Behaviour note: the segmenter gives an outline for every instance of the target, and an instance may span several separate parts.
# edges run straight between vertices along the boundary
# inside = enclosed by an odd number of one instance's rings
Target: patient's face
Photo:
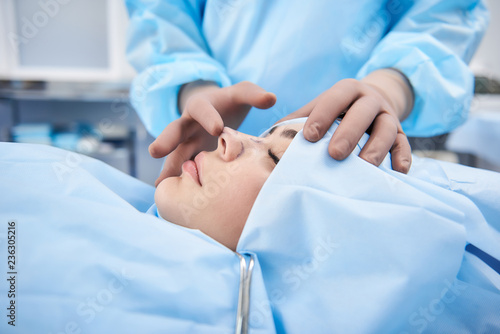
[[[182,174],[178,177],[171,177],[164,180],[159,184],[155,194],[155,201],[160,215],[167,220],[182,226],[199,230],[233,250],[235,250],[244,225],[258,193],[296,134],[304,124],[291,124],[274,128],[272,132],[265,139],[244,134],[226,127],[219,138],[217,150],[210,152],[202,152],[197,155],[194,160],[185,162],[182,167]]]

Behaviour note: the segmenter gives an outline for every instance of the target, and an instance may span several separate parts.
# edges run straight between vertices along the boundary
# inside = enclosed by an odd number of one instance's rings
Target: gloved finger
[[[309,116],[315,105],[317,103],[318,97],[317,97],[302,107],[286,116],[282,118],[275,123],[276,124],[286,121],[286,120],[298,118],[305,117]]]
[[[150,155],[154,158],[159,158],[163,157],[167,155],[177,148],[178,145],[188,138],[192,134],[195,129],[193,121],[184,117],[181,117],[167,125],[157,138],[151,143],[149,147],[149,151]]]
[[[180,145],[166,157],[162,170],[159,176],[155,182],[155,187],[157,187],[160,182],[166,178],[173,176],[179,176],[181,173],[181,168],[183,163],[188,160],[195,155],[196,151],[196,147],[191,143],[184,143]]]
[[[392,168],[397,171],[406,174],[409,172],[411,165],[412,160],[411,151],[411,147],[408,140],[407,136],[400,130],[397,135],[396,139],[393,145],[391,150],[391,154]]]
[[[374,121],[380,111],[380,107],[379,103],[369,96],[364,96],[356,101],[349,109],[333,135],[329,145],[329,153],[335,160],[343,160],[352,152],[359,141],[361,137]]]
[[[305,124],[303,129],[304,137],[311,142],[315,142],[322,138],[333,123],[336,118],[349,107],[352,103],[356,101],[359,95],[359,91],[356,85],[351,81],[344,80],[337,83],[325,93],[321,95],[310,114],[308,119]]]
[[[276,95],[270,92],[268,92],[261,87],[248,81],[244,81],[231,86],[233,97],[233,102],[237,104],[243,104],[252,106],[261,109],[267,109],[273,106],[276,102]]]
[[[398,128],[393,117],[386,113],[381,113],[376,118],[373,124],[370,137],[359,154],[359,157],[376,166],[380,165],[387,154],[392,147],[396,139],[398,132]]]
[[[195,121],[203,127],[207,132],[213,136],[218,136],[222,131],[224,127],[224,123],[220,114],[219,113],[208,99],[201,98],[199,99],[195,99],[191,101],[187,104],[184,112]]]
[[[150,155],[155,158],[160,158],[169,154],[182,143],[192,136],[202,128],[213,136],[217,136],[222,132],[224,125],[223,121],[220,115],[210,102],[205,99],[196,99],[189,102],[184,112],[183,116],[167,125],[162,132],[149,147]]]

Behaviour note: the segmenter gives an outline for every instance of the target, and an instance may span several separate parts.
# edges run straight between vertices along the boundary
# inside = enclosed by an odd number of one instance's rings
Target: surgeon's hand
[[[182,164],[204,150],[212,150],[216,148],[218,137],[225,126],[236,128],[240,125],[252,107],[263,109],[271,108],[277,100],[275,95],[250,82],[244,81],[228,87],[222,88],[212,82],[198,81],[183,86],[179,94],[179,109],[182,113],[181,117],[167,125],[162,132],[149,147],[150,155],[155,158],[167,156],[163,169],[155,183],[155,187],[164,179],[171,176],[180,175]]]
[[[392,165],[394,170],[404,173],[409,171],[411,163],[411,148],[407,138],[402,129],[400,121],[407,117],[413,107],[413,90],[406,78],[396,70],[388,69],[382,69],[373,72],[361,80],[345,79],[338,82],[309,103],[281,120],[308,116],[303,131],[305,139],[315,142],[322,138],[338,116],[344,115],[343,119],[331,139],[328,149],[331,156],[338,160],[343,160],[352,152],[365,131],[370,130],[370,137],[360,153],[360,157],[376,166],[380,165],[387,153],[391,151]]]

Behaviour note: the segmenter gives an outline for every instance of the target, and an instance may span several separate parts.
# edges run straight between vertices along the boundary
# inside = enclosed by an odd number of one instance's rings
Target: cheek
[[[239,165],[230,168],[226,165],[219,168],[214,172],[208,172],[202,188],[196,188],[180,178],[170,178],[161,182],[155,193],[155,201],[161,216],[171,222],[185,227],[198,229],[230,248],[234,250],[238,241],[251,209],[260,190],[270,174],[270,170],[248,162],[245,166]]]
[[[257,196],[270,173],[262,171],[248,170],[249,171],[233,176],[227,186],[225,191],[222,192],[223,194],[218,201],[219,202],[217,206],[224,206],[226,212],[231,212],[233,216],[235,216],[246,219],[247,216],[250,211]]]
[[[209,204],[205,211],[213,216],[221,215],[240,218],[249,212],[260,190],[270,174],[270,170],[248,163],[243,166],[241,164],[222,169],[212,174],[210,178],[205,180],[202,191],[203,196]]]
[[[192,206],[192,196],[190,193],[191,189],[186,189],[186,186],[181,178],[173,177],[175,178],[170,178],[163,181],[159,184],[155,192],[155,202],[158,208],[158,211],[161,217],[175,224],[188,227],[186,218],[184,212],[186,207]]]
[[[175,186],[175,181],[167,179],[160,183],[156,189],[154,197],[155,199],[155,203],[158,209],[159,214],[164,218],[168,220],[168,213],[172,211],[171,208],[174,204],[173,203],[173,199],[168,195],[172,193]]]
[[[205,233],[234,251],[254,202],[259,192],[267,178],[266,174],[244,173],[246,174],[234,175],[224,187],[219,187],[219,193],[214,192],[212,196],[208,196],[207,187],[205,193],[209,199],[209,205],[202,212],[202,216],[199,225],[201,230]]]

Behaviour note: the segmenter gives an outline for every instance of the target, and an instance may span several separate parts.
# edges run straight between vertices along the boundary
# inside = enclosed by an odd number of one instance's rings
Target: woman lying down
[[[266,135],[260,138],[244,134],[226,127],[219,137],[217,150],[210,152],[201,152],[192,160],[186,162],[183,166],[183,174],[179,177],[171,177],[164,180],[159,184],[155,194],[158,215],[166,220],[185,227],[199,230],[234,251],[253,204],[260,190],[295,136],[303,126],[302,122],[272,128]]]
[[[378,168],[356,157],[368,136],[363,137],[356,151],[343,161],[331,160],[326,148],[337,123],[322,140],[313,144],[306,141],[300,131],[303,119],[282,124],[257,139],[226,128],[215,151],[201,153],[191,162],[184,163],[182,176],[164,179],[154,194],[154,189],[98,161],[51,147],[0,143],[0,182],[6,195],[0,205],[0,214],[5,227],[0,242],[8,245],[8,226],[16,227],[15,267],[1,285],[0,297],[8,320],[0,323],[0,332],[91,333],[119,332],[124,333],[230,333],[247,325],[249,333],[488,333],[500,330],[500,277],[497,269],[500,257],[500,174],[416,157],[407,176],[391,170],[389,156]],[[0,256],[7,259],[9,248],[3,247]],[[15,298],[9,296],[15,289]]]

